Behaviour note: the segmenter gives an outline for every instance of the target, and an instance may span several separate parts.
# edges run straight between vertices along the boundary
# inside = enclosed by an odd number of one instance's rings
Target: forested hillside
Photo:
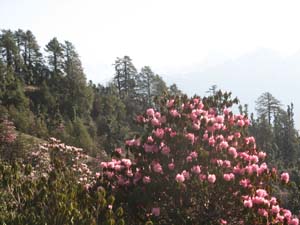
[[[0,143],[1,174],[0,199],[11,204],[0,205],[0,221],[5,224],[59,224],[221,224],[298,224],[298,220],[279,207],[276,201],[271,202],[271,194],[277,197],[282,206],[298,215],[300,208],[300,136],[294,125],[294,105],[283,106],[271,93],[265,92],[256,101],[256,117],[246,106],[239,105],[239,114],[235,115],[228,109],[234,104],[238,105],[238,98],[231,99],[231,94],[218,91],[216,86],[208,87],[208,96],[201,98],[196,94],[190,99],[174,84],[168,86],[160,75],[156,74],[148,65],[138,70],[129,56],[118,57],[112,65],[115,69],[110,82],[105,85],[87,81],[79,54],[71,42],[52,38],[46,46],[40,47],[32,31],[16,30],[1,30],[0,37]],[[224,177],[225,188],[240,200],[225,199],[223,191],[214,185],[215,199],[209,191],[209,186],[218,181],[220,177]],[[253,203],[259,206],[251,205],[255,194],[265,200],[270,196],[269,203]],[[179,210],[168,211],[168,202]],[[219,205],[220,200],[228,201],[228,205]],[[198,187],[204,197],[194,193]],[[54,209],[47,217],[47,207]],[[223,214],[226,208],[232,209],[227,215]],[[47,203],[45,199],[53,198],[53,202]],[[268,193],[256,192],[265,188]],[[166,176],[166,168],[172,172]],[[262,217],[256,221],[256,213]],[[230,186],[234,179],[240,180]],[[133,188],[141,182],[140,188]],[[239,209],[245,205],[245,212]],[[145,187],[149,182],[154,185]],[[44,212],[38,217],[39,210]],[[54,218],[57,213],[62,217]],[[191,179],[197,176],[197,182]],[[200,215],[203,220],[196,220]],[[240,191],[241,186],[247,189]],[[171,181],[172,176],[177,177]]]

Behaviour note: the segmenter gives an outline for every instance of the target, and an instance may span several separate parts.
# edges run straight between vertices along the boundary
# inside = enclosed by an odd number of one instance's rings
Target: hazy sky
[[[15,29],[19,28],[32,30],[43,47],[54,35],[62,41],[66,39],[74,43],[80,54],[89,77],[100,81],[111,75],[111,65],[117,56],[130,55],[138,67],[147,64],[164,73],[172,70],[184,68],[190,65],[206,62],[213,64],[217,61],[222,61],[227,58],[234,58],[260,47],[269,48],[276,50],[284,55],[292,54],[300,49],[300,1],[252,0],[247,1],[239,0],[222,0],[218,1],[212,0],[184,0],[180,1],[174,0],[0,0],[0,27]]]
[[[228,60],[232,60],[261,48],[272,49],[283,57],[295,54],[300,51],[300,1],[282,0],[251,0],[247,1],[239,0],[180,0],[42,0],[0,0],[0,29],[30,29],[38,39],[39,44],[43,47],[53,37],[57,37],[60,41],[68,40],[74,43],[80,55],[88,78],[96,82],[106,82],[112,77],[113,71],[112,65],[116,57],[130,55],[138,69],[144,65],[149,65],[158,73],[162,75],[166,74],[185,73],[195,66],[213,66]],[[296,78],[294,82],[298,82],[300,88],[300,79]],[[299,104],[294,103],[297,108]]]

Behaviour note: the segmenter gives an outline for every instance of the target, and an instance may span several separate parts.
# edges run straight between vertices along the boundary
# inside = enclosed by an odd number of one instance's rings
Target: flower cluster
[[[108,178],[117,191],[123,191],[131,196],[137,191],[142,190],[149,200],[136,200],[135,209],[149,210],[149,215],[172,219],[176,213],[195,222],[199,218],[211,221],[221,221],[223,225],[237,220],[241,224],[267,224],[298,224],[298,219],[293,217],[289,210],[280,207],[278,201],[271,195],[270,180],[278,178],[275,170],[270,169],[265,161],[266,153],[257,149],[254,137],[247,136],[247,128],[250,124],[250,120],[243,114],[234,115],[227,106],[219,107],[206,99],[196,97],[191,99],[183,98],[173,98],[163,101],[159,112],[152,108],[148,109],[144,115],[138,116],[137,120],[145,129],[145,133],[137,138],[126,141],[126,148],[131,152],[132,160],[124,158],[101,163],[104,176]],[[283,184],[289,183],[289,177],[287,173],[282,173],[281,178]],[[172,210],[175,205],[178,209],[175,214]],[[241,216],[246,214],[250,216]]]

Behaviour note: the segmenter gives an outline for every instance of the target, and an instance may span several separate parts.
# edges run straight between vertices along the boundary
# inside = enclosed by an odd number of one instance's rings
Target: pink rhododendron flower
[[[200,174],[201,173],[201,169],[199,165],[195,165],[197,166],[193,166],[191,169],[191,172],[196,174]]]
[[[170,148],[167,146],[165,146],[163,147],[161,152],[163,153],[161,154],[168,155],[170,152]]]
[[[216,179],[216,176],[213,174],[209,174],[207,178],[208,182],[211,183],[215,183]]]
[[[146,184],[151,182],[151,178],[148,176],[144,176],[143,179],[143,183],[145,183]]]
[[[252,208],[253,207],[253,203],[251,199],[247,200],[244,200],[244,203],[243,203],[246,208]]]
[[[184,182],[185,180],[185,178],[183,174],[177,174],[175,180],[180,183]]]
[[[288,183],[289,181],[289,174],[285,172],[281,174],[281,179],[284,183]]]
[[[153,117],[155,113],[153,108],[149,108],[148,110],[147,108],[146,114],[149,116]]]
[[[154,132],[154,134],[157,138],[162,139],[164,136],[164,129],[161,128],[157,128]]]
[[[173,163],[169,163],[168,166],[169,169],[172,170],[175,168],[175,164]]]

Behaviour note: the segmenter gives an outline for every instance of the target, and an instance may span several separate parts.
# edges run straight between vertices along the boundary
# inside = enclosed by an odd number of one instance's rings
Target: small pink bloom
[[[208,177],[204,174],[199,174],[199,180],[202,181],[206,180],[206,177]]]
[[[262,189],[258,189],[256,190],[256,194],[259,198],[260,197],[264,198],[268,196],[268,192],[267,194],[266,190]]]
[[[227,115],[230,113],[230,110],[227,108],[224,108],[223,112],[226,116]]]
[[[251,199],[247,200],[244,200],[244,206],[247,208],[252,208],[253,207],[253,203]]]
[[[173,163],[169,163],[168,166],[169,169],[172,170],[175,168],[175,164]]]
[[[243,127],[245,124],[244,120],[239,120],[238,119],[237,124],[239,127]]]
[[[231,146],[228,150],[228,153],[234,157],[232,158],[236,158],[237,157],[237,153],[236,148],[232,147]]]
[[[156,118],[154,118],[151,120],[151,124],[156,127],[161,125],[160,121]]]
[[[274,205],[273,205],[271,210],[273,214],[276,214],[280,212],[280,208],[277,204],[276,206]]]
[[[149,116],[153,117],[155,113],[153,108],[149,108],[148,110],[147,108],[146,114]]]
[[[288,183],[289,181],[289,174],[285,172],[281,174],[281,179],[284,183]]]
[[[162,139],[164,136],[164,129],[160,128],[157,128],[154,132],[155,136],[160,139]]]
[[[224,174],[223,177],[225,181],[229,181],[234,179],[235,177],[236,176],[232,173],[228,173],[230,174]]]
[[[299,219],[298,218],[294,218],[288,223],[291,225],[298,225],[299,223]]]
[[[122,148],[116,148],[115,151],[116,153],[121,154],[122,154]]]
[[[259,152],[258,156],[260,159],[264,159],[266,157],[266,153],[264,152]]]
[[[216,176],[213,174],[209,174],[207,180],[208,178],[208,182],[211,183],[215,183],[216,179]]]
[[[227,223],[227,221],[223,219],[221,219],[220,222],[222,225],[226,225]]]
[[[160,163],[157,162],[153,164],[153,171],[157,173],[162,173],[162,165],[161,167]]]
[[[259,208],[258,210],[258,214],[264,217],[268,217],[268,213],[267,210],[263,209],[264,208]]]
[[[201,173],[201,169],[199,165],[195,165],[197,166],[193,166],[191,169],[191,172],[196,174],[200,174]]]
[[[174,105],[175,100],[173,99],[171,99],[167,101],[167,107],[170,108]]]
[[[190,153],[190,156],[195,159],[196,158],[198,157],[198,153],[194,151]]]
[[[170,152],[170,148],[167,146],[165,146],[163,147],[161,152],[163,153],[161,154],[168,155]]]
[[[188,133],[186,136],[188,140],[190,140],[193,145],[195,140],[195,135],[192,133]]]
[[[180,115],[177,110],[173,109],[169,111],[171,112],[170,113],[172,117],[180,117]]]
[[[184,182],[185,180],[185,178],[183,174],[177,174],[175,180],[180,183]]]
[[[144,176],[143,179],[143,183],[145,183],[146,184],[151,182],[151,178],[148,176]]]

